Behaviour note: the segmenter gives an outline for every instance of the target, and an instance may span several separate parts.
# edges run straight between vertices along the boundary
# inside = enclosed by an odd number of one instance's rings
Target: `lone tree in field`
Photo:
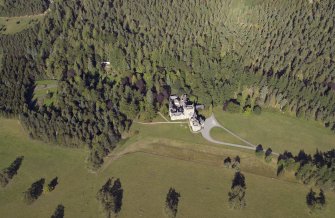
[[[224,166],[228,168],[230,168],[232,163],[231,159],[232,158],[228,157],[224,159]]]
[[[236,209],[240,209],[245,207],[246,206],[246,202],[245,197],[246,187],[245,178],[243,174],[239,172],[236,172],[233,180],[232,183],[231,191],[228,194],[228,200],[231,208]]]
[[[270,162],[272,159],[272,149],[270,148],[268,148],[265,153],[265,160],[266,162]]]
[[[43,192],[43,187],[46,179],[42,178],[41,179],[33,183],[29,189],[25,192],[24,193],[24,199],[27,204],[31,204],[32,203],[39,198],[39,197]]]
[[[170,218],[172,218],[176,217],[178,210],[178,205],[179,201],[180,193],[176,192],[174,188],[170,188],[168,193],[167,194],[165,205],[165,209],[166,215]]]
[[[16,175],[22,163],[24,157],[23,156],[19,156],[21,157],[18,157],[12,162],[10,166],[4,169],[0,172],[0,185],[3,187],[5,187],[14,176],[15,175]]]
[[[100,202],[106,215],[106,217],[116,217],[119,213],[121,211],[123,195],[123,191],[120,179],[117,179],[113,181],[113,177],[112,179],[108,179],[108,180],[97,193],[97,198]]]
[[[48,187],[48,191],[50,192],[53,191],[58,184],[58,177],[55,177],[55,178],[51,180],[47,187]]]
[[[257,146],[255,150],[256,155],[259,156],[263,156],[264,152],[263,146],[261,144],[257,145]]]
[[[236,156],[233,160],[231,166],[232,168],[237,170],[237,172],[240,168],[240,163],[241,161],[239,156]]]
[[[53,216],[52,214],[51,218],[63,218],[64,216],[64,211],[65,207],[61,204],[59,204],[55,210]]]
[[[311,212],[315,212],[316,210],[320,210],[324,207],[326,203],[326,199],[324,193],[322,189],[320,191],[319,196],[316,196],[316,193],[311,189],[309,193],[307,194],[306,199],[307,206],[309,207],[310,211]]]

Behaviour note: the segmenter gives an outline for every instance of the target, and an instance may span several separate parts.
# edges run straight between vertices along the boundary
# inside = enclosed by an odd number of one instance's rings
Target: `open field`
[[[8,17],[0,17],[0,33],[3,34],[13,34],[19,32],[23,30],[31,27],[40,21],[43,17],[38,15],[37,16],[33,16],[15,17],[12,18]]]
[[[211,136],[217,140],[221,141],[226,142],[237,144],[248,146],[251,146],[247,144],[233,136],[227,132],[220,128],[216,127],[211,130]]]
[[[66,217],[102,217],[95,196],[96,192],[109,177],[120,177],[124,190],[124,198],[122,210],[120,217],[162,217],[163,205],[167,190],[172,186],[181,193],[181,198],[178,217],[304,217],[309,213],[305,204],[305,196],[310,188],[293,181],[272,178],[272,166],[266,166],[262,161],[258,161],[252,154],[206,145],[201,146],[201,142],[194,137],[195,144],[190,143],[191,136],[186,136],[184,141],[175,139],[167,140],[155,138],[155,130],[150,137],[149,130],[141,126],[139,133],[123,143],[123,145],[114,152],[122,151],[128,149],[130,154],[121,156],[97,173],[91,173],[87,171],[84,162],[86,155],[86,150],[64,148],[32,140],[28,138],[16,120],[0,119],[0,164],[1,168],[8,166],[17,156],[24,154],[25,158],[18,173],[6,188],[0,188],[0,214],[5,217],[49,217],[59,203],[64,204]],[[241,155],[242,163],[241,169],[245,173],[247,185],[247,208],[240,211],[228,210],[227,197],[233,174],[232,170],[224,168],[218,159],[207,163],[214,155],[221,156],[233,155],[237,153]],[[59,179],[59,184],[53,192],[41,196],[36,202],[29,206],[25,205],[22,201],[22,192],[26,190],[32,182],[42,177],[46,178],[48,183],[56,175]],[[331,206],[335,200],[334,193],[326,193],[329,206],[319,217],[332,217],[335,213],[335,208]],[[175,138],[182,137],[179,133],[184,127],[176,127],[172,128],[167,126],[172,132]],[[187,161],[183,160],[186,156],[195,158]],[[205,151],[201,157],[200,153],[201,149]],[[169,129],[155,128],[161,131]],[[258,169],[253,169],[256,173],[252,172],[251,167]],[[136,149],[143,150],[136,153]],[[130,152],[133,146],[134,153]],[[190,152],[192,147],[194,153]],[[269,169],[264,171],[263,167]],[[165,135],[169,137],[170,133]]]
[[[214,111],[216,117],[219,122],[226,127],[243,138],[255,144],[262,144],[265,148],[270,147],[275,151],[280,152],[287,150],[296,153],[301,149],[302,149],[309,153],[314,153],[318,149],[323,151],[333,149],[335,146],[335,134],[321,125],[321,124],[315,121],[298,119],[284,114],[273,112],[264,112],[260,115],[248,115],[248,116],[237,113],[237,114],[228,113],[216,108]],[[222,130],[213,131],[213,137],[217,139],[224,140],[224,135],[220,134],[227,134]]]

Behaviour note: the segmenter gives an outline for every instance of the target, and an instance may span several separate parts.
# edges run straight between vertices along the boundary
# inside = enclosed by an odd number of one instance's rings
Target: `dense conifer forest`
[[[70,0],[66,1],[54,0],[50,5],[50,11],[38,25],[31,29],[12,35],[0,37],[2,52],[0,90],[1,91],[0,110],[3,116],[18,116],[32,137],[72,146],[86,145],[92,150],[89,159],[94,169],[102,164],[102,158],[114,147],[124,131],[128,129],[133,119],[139,115],[143,119],[151,119],[156,111],[166,107],[166,99],[170,93],[186,93],[196,101],[207,105],[220,106],[232,104],[236,106],[242,111],[271,107],[302,118],[321,121],[326,127],[335,131],[335,114],[334,41],[335,35],[334,22],[335,2],[331,0],[317,1],[297,0],[293,2],[286,0],[265,1],[255,0],[228,0],[162,1],[140,0],[136,1],[124,0]],[[58,101],[50,106],[38,106],[32,99],[35,82],[39,79],[58,79]],[[22,13],[18,7],[10,15]],[[107,68],[102,62],[111,62]],[[40,7],[45,9],[44,2]]]

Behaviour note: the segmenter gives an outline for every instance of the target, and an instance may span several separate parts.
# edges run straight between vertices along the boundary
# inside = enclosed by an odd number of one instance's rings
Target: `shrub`
[[[268,148],[265,153],[265,161],[267,162],[271,162],[272,158],[272,149],[270,148]]]
[[[240,112],[240,106],[238,104],[231,101],[229,102],[228,103],[226,109],[226,111],[233,113],[237,113]]]
[[[257,156],[263,156],[264,152],[263,146],[260,144],[256,147],[255,152]]]
[[[244,109],[244,114],[247,115],[251,115],[252,114],[252,110],[250,106],[246,106]]]
[[[253,109],[254,114],[259,115],[261,114],[262,110],[260,106],[256,105]]]

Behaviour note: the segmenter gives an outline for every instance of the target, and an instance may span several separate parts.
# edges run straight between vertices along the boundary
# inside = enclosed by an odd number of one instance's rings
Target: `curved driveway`
[[[220,144],[228,146],[246,149],[253,150],[255,150],[255,145],[252,144],[241,138],[229,130],[225,128],[221,125],[219,124],[214,115],[213,113],[210,117],[205,120],[204,127],[201,132],[202,136],[208,141],[216,144]],[[211,129],[215,127],[218,127],[223,129],[231,134],[235,137],[246,143],[250,145],[250,146],[235,144],[219,141],[212,138],[210,134]]]

